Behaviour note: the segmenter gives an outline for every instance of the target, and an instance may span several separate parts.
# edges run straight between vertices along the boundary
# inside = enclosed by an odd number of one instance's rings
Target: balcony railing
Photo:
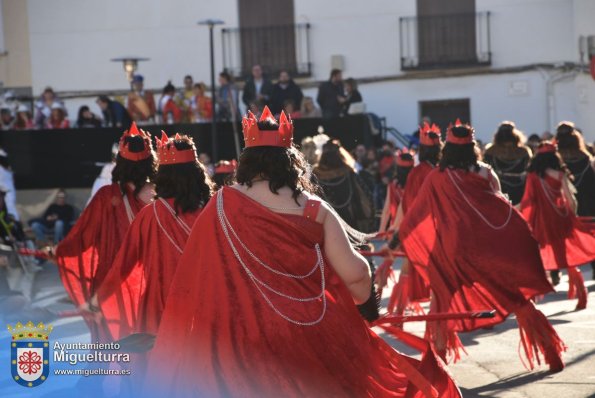
[[[490,32],[490,13],[486,12],[416,17],[400,17],[400,38],[401,66],[402,70],[416,70],[466,67],[491,65]]]
[[[286,70],[293,76],[311,76],[311,70],[309,39],[310,24],[293,24],[289,25],[256,27],[228,28],[222,30],[223,55],[223,61],[225,69],[236,77],[244,78],[250,76],[252,66],[256,64],[261,65],[265,73],[275,77],[281,70]]]

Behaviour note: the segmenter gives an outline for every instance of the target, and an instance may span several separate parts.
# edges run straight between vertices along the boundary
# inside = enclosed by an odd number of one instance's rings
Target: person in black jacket
[[[359,103],[363,102],[363,99],[359,91],[357,86],[357,82],[352,78],[347,78],[344,83],[344,87],[346,96],[345,99],[339,99],[339,102],[342,102],[342,115],[347,115],[352,104]]]
[[[329,81],[322,83],[319,87],[317,101],[322,111],[323,118],[330,118],[339,117],[342,109],[342,105],[345,101],[344,91],[342,77],[342,71],[338,69],[332,69]]]
[[[264,76],[260,65],[254,65],[252,68],[252,76],[247,80],[243,90],[242,100],[248,109],[251,103],[258,103],[262,106],[268,106],[273,88],[272,82]]]
[[[104,122],[106,127],[116,127],[121,128],[128,129],[132,122],[132,120],[126,108],[122,104],[117,101],[112,101],[108,96],[102,95],[98,97],[96,102],[101,109],[103,114]]]
[[[291,101],[294,105],[294,109],[300,109],[303,97],[303,94],[301,89],[291,78],[287,71],[280,71],[279,80],[273,87],[271,99],[271,110],[273,114],[279,114],[284,108],[286,102]]]
[[[32,229],[35,234],[36,240],[40,244],[46,242],[46,234],[53,230],[54,236],[53,242],[57,244],[59,242],[65,237],[74,219],[74,207],[66,203],[66,193],[61,189],[56,196],[55,202],[48,207],[42,218],[34,219],[29,222]]]

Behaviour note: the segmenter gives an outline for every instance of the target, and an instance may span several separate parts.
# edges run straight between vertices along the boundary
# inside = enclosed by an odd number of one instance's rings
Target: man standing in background
[[[243,91],[242,100],[248,110],[251,103],[258,102],[261,107],[268,105],[270,100],[273,89],[273,86],[271,81],[263,76],[261,65],[254,65],[252,68],[252,76],[247,80]]]
[[[144,124],[148,124],[154,121],[156,110],[155,100],[153,94],[149,91],[144,91],[144,77],[141,75],[134,75],[132,82],[133,91],[128,94],[127,110],[130,115],[135,122],[140,125]]]
[[[342,106],[346,99],[344,92],[342,76],[342,71],[338,69],[332,69],[329,81],[323,82],[319,87],[317,101],[322,111],[322,116],[327,119],[332,118],[339,117]]]

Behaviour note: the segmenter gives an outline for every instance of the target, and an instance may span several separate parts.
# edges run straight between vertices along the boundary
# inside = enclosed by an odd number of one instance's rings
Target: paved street
[[[553,397],[570,397],[574,398],[595,397],[595,288],[590,267],[582,267],[590,292],[588,309],[578,312],[574,312],[575,300],[566,300],[567,278],[563,277],[557,293],[546,297],[537,305],[548,317],[569,347],[564,357],[567,367],[563,372],[550,376],[545,365],[529,373],[523,366],[518,355],[519,335],[515,319],[510,319],[494,328],[460,335],[468,353],[459,363],[450,366],[450,370],[461,387],[464,397],[538,398]],[[46,398],[75,396],[72,389],[78,376],[52,376],[40,387],[26,390],[9,379],[9,335],[4,328],[0,338],[0,389],[2,397],[42,397]],[[56,268],[47,264],[36,280],[37,297],[32,304],[42,309],[37,312],[40,318],[47,316],[46,310],[54,312],[72,309],[60,284]],[[69,342],[89,342],[89,334],[81,318],[66,318],[53,321],[54,329],[51,335],[52,341]],[[421,335],[424,329],[424,323],[406,324],[405,329]],[[391,344],[407,354],[416,355],[414,351],[387,337]],[[35,322],[47,319],[31,319]],[[386,304],[387,296],[382,302]]]

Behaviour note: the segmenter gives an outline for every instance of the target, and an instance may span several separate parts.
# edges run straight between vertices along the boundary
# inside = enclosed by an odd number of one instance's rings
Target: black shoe
[[[560,271],[558,270],[552,270],[554,271],[550,271],[550,276],[552,283],[553,286],[557,286],[560,282]]]

